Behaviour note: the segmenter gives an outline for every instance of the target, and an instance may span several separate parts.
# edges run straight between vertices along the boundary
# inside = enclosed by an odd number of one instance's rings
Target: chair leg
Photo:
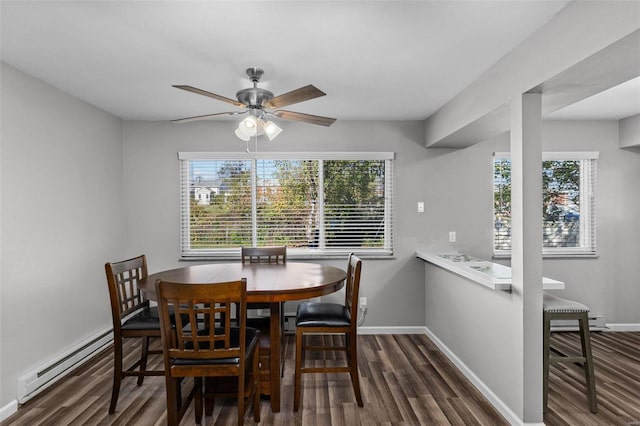
[[[543,313],[543,413],[547,413],[548,397],[549,371],[550,363],[549,359],[550,353],[550,319],[546,313]]]
[[[253,413],[255,423],[260,423],[260,398],[259,375],[260,374],[259,367],[259,353],[258,349],[256,349],[253,356],[252,378],[253,384]]]
[[[194,386],[195,390],[194,395],[195,400],[194,404],[195,414],[195,423],[199,425],[202,423],[203,406],[202,379],[201,377],[194,377]]]
[[[213,415],[215,404],[215,396],[211,395],[207,396],[205,395],[212,393],[213,384],[210,378],[205,378],[204,381],[205,396],[204,399],[204,406],[205,416],[209,416]]]
[[[587,388],[590,411],[593,413],[598,413],[594,370],[593,365],[593,361],[590,340],[590,333],[588,323],[588,317],[586,312],[579,321],[580,323],[580,332],[582,351],[585,359],[584,366],[585,379]]]
[[[352,360],[351,353],[351,346],[349,336],[350,338],[349,333],[345,333],[344,336],[344,344],[346,351],[346,362],[348,367],[351,368],[351,358]]]
[[[242,372],[238,377],[238,387],[237,392],[238,392],[237,396],[238,402],[238,420],[237,422],[238,426],[243,426],[245,408],[244,404],[245,400],[245,376],[246,372]]]
[[[166,389],[167,411],[167,426],[177,426],[179,423],[179,412],[181,408],[181,404],[179,396],[180,394],[180,389],[179,380],[181,379],[176,379],[166,375]]]
[[[147,359],[148,359],[149,345],[150,340],[148,336],[144,336],[142,339],[142,351],[140,361],[140,372],[146,371]],[[137,385],[139,386],[143,385],[144,375],[140,375],[137,379]]]
[[[111,400],[109,410],[109,414],[113,414],[115,412],[119,394],[120,387],[122,379],[122,339],[116,338],[114,341],[114,370],[112,392]]]
[[[176,399],[177,407],[179,411],[178,412],[182,409],[183,405],[182,394],[181,390],[182,388],[182,383],[185,379],[184,377],[180,377],[176,379],[175,378],[177,391],[176,395]],[[182,417],[178,417],[178,422],[181,418]]]
[[[301,386],[301,375],[303,348],[302,350],[303,342],[303,335],[302,328],[298,327],[296,330],[296,341],[295,370],[294,395],[294,411],[298,411],[299,407],[300,400]]]
[[[280,309],[280,315],[281,323],[280,327],[281,333],[280,332],[281,340],[281,348],[285,348],[285,332],[284,334],[285,326],[285,309],[284,311],[285,302],[281,302]],[[284,378],[284,372],[285,364],[284,359],[281,359],[281,378]]]
[[[348,347],[348,359],[350,372],[352,383],[358,406],[363,407],[363,403],[359,383],[359,378],[357,356],[357,336],[351,336],[348,332],[345,336]]]

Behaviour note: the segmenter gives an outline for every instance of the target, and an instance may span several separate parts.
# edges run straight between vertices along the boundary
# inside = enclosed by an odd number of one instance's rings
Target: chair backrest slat
[[[286,246],[278,246],[274,247],[242,247],[241,250],[242,264],[250,263],[286,263]]]

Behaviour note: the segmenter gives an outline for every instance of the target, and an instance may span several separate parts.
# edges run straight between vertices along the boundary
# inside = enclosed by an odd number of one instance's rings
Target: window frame
[[[599,152],[593,151],[585,151],[583,152],[543,152],[541,163],[545,161],[580,161],[580,231],[582,244],[578,247],[547,247],[543,246],[542,251],[543,257],[548,258],[558,257],[573,258],[597,257],[596,218],[597,161],[599,157]],[[511,258],[511,249],[496,249],[496,216],[495,203],[492,202],[492,249],[494,258]],[[511,152],[495,152],[492,158],[492,176],[493,182],[492,198],[495,197],[495,167],[497,159],[511,159]],[[544,227],[541,217],[542,232]]]
[[[384,220],[385,224],[384,237],[384,248],[361,248],[347,247],[343,249],[335,248],[288,248],[287,258],[317,259],[343,258],[345,254],[352,252],[364,257],[389,257],[394,255],[393,238],[393,213],[394,205],[393,168],[394,152],[253,152],[249,153],[227,152],[178,152],[180,181],[179,196],[180,223],[179,238],[179,254],[181,260],[234,259],[240,255],[240,248],[198,249],[190,248],[189,230],[190,222],[190,192],[189,165],[191,161],[223,160],[252,161],[251,169],[252,177],[252,221],[252,246],[256,244],[257,224],[256,207],[257,207],[255,166],[258,160],[303,160],[320,161],[319,174],[319,182],[323,180],[322,166],[323,161],[340,160],[368,161],[375,160],[385,160],[384,205]],[[324,198],[319,196],[319,203],[324,213]],[[325,225],[321,215],[320,225],[322,230]]]

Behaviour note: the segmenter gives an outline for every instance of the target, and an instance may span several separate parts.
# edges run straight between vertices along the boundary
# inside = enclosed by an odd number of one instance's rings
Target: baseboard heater
[[[551,320],[551,331],[578,331],[579,329],[577,320]],[[606,317],[599,315],[589,315],[589,327],[590,331],[601,331],[609,329],[606,324]]]
[[[100,332],[96,335],[87,339],[65,353],[42,365],[33,371],[21,377],[17,381],[17,401],[21,404],[27,401],[63,377],[65,373],[89,360],[113,341],[112,327]]]

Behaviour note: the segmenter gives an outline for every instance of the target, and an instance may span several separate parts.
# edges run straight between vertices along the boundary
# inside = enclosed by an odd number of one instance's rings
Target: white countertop
[[[511,268],[503,265],[455,252],[434,252],[423,250],[416,250],[416,257],[460,275],[485,286],[495,290],[510,291],[512,282],[511,277]],[[564,289],[565,286],[563,282],[548,278],[543,277],[543,290],[549,290]]]

